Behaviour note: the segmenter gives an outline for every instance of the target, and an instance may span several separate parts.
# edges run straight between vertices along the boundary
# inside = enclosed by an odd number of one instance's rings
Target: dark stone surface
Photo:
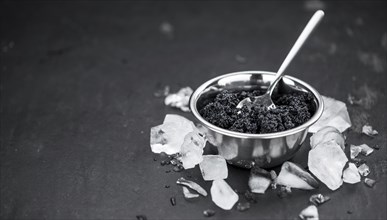
[[[175,185],[176,178],[189,176],[209,190],[211,183],[203,181],[198,168],[186,171],[165,173],[171,166],[161,166],[159,161],[155,161],[149,146],[149,128],[160,124],[166,113],[177,113],[192,119],[191,115],[164,106],[162,99],[154,97],[153,93],[169,84],[174,92],[183,85],[195,88],[203,82],[220,74],[241,70],[265,70],[276,71],[286,54],[311,15],[316,4],[307,4],[303,1],[213,2],[89,2],[45,2],[35,3],[0,1],[1,75],[1,141],[0,160],[1,166],[0,219],[134,219],[141,214],[150,219],[204,219],[203,211],[209,209],[217,211],[213,219],[295,219],[300,211],[307,206],[309,195],[319,192],[331,196],[331,201],[319,207],[320,217],[326,219],[386,219],[386,72],[386,1],[334,1],[324,2],[326,17],[290,67],[288,73],[309,83],[324,95],[345,101],[349,93],[367,98],[362,106],[348,106],[354,126],[347,134],[349,144],[378,144],[382,148],[366,158],[371,170],[370,177],[379,180],[373,189],[362,183],[354,185],[345,184],[334,193],[325,187],[309,192],[294,190],[291,196],[280,199],[272,189],[262,196],[245,212],[221,210],[212,203],[210,197],[191,202],[185,201],[180,187]],[[249,171],[229,166],[228,183],[240,192],[246,191]],[[373,139],[356,132],[367,121],[381,133]],[[294,160],[305,166],[308,146],[306,142]],[[164,33],[160,32],[160,24],[168,21],[173,27],[173,34],[167,31],[170,26],[164,24]],[[176,206],[171,206],[170,197],[176,197]]]

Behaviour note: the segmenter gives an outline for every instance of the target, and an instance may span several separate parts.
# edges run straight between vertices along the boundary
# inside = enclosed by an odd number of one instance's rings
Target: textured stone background
[[[386,1],[287,1],[147,2],[133,1],[37,2],[1,1],[0,5],[1,137],[0,163],[1,167],[0,219],[132,219],[140,213],[151,219],[203,219],[202,210],[211,208],[217,211],[213,219],[295,219],[300,211],[307,206],[309,195],[320,191],[333,199],[319,208],[321,219],[386,219],[386,89],[386,54],[387,48]],[[214,205],[209,197],[191,203],[184,200],[181,190],[175,183],[177,177],[190,175],[208,190],[212,184],[203,181],[198,168],[180,173],[165,173],[170,167],[160,166],[159,161],[154,161],[149,145],[149,128],[160,124],[167,113],[177,113],[192,119],[191,115],[164,106],[163,99],[154,97],[154,92],[169,84],[173,92],[184,85],[195,88],[205,81],[220,74],[243,70],[263,70],[276,71],[309,18],[317,8],[325,8],[326,17],[289,68],[288,73],[307,82],[316,88],[320,93],[346,102],[349,93],[368,100],[360,106],[348,106],[354,127],[347,135],[349,144],[379,144],[381,148],[366,159],[371,169],[370,177],[379,180],[374,190],[361,183],[354,185],[345,184],[333,193],[324,186],[313,192],[294,190],[292,196],[280,200],[273,189],[261,197],[247,212],[223,211]],[[242,192],[247,189],[248,171],[229,166],[228,184]],[[355,132],[367,121],[381,133],[372,139]],[[294,160],[305,165],[308,146],[306,142]],[[172,196],[176,197],[177,205],[172,207],[168,199]]]

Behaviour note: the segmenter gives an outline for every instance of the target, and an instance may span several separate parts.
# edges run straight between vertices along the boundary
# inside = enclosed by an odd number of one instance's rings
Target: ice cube
[[[353,184],[357,183],[361,181],[361,178],[359,174],[358,169],[354,163],[349,163],[349,164],[348,168],[344,170],[343,175],[343,181],[347,183]]]
[[[272,181],[271,178],[271,174],[267,171],[257,166],[255,166],[251,169],[248,184],[251,191],[251,192],[256,193],[264,194],[266,190],[270,185]]]
[[[345,146],[345,141],[344,137],[335,127],[327,126],[326,126],[317,131],[316,133],[311,136],[310,141],[311,148],[313,148],[319,144],[328,141],[333,140],[338,144],[340,145],[343,150],[344,150]]]
[[[203,156],[203,160],[199,165],[200,169],[204,180],[208,181],[212,180],[225,179],[228,177],[228,170],[226,161],[222,156],[218,155],[205,155]]]
[[[177,127],[187,130],[191,131],[195,129],[197,129],[196,128],[193,122],[189,120],[182,116],[174,114],[167,114],[164,119],[163,123],[175,123]]]
[[[368,176],[370,172],[368,165],[364,164],[361,165],[357,168],[359,173],[360,173],[360,175],[364,176]]]
[[[375,130],[371,127],[373,126],[368,125],[364,125],[362,128],[362,133],[366,134],[368,136],[373,137],[377,135],[378,133],[379,132]]]
[[[239,199],[239,197],[237,193],[223,180],[219,179],[220,180],[214,180],[211,187],[211,193],[212,201],[219,207],[225,210],[231,210],[234,205]]]
[[[345,131],[347,128],[351,127],[351,122],[347,108],[345,103],[328,97],[322,96],[324,104],[324,108],[322,116],[320,117],[318,121],[309,128],[309,132],[315,133],[316,132],[322,128],[326,126],[331,126],[336,128],[341,132]]]
[[[343,182],[342,177],[342,172],[345,165],[348,160],[345,154],[339,145],[335,141],[331,140],[332,141],[325,142],[318,145],[316,147],[309,151],[308,161],[308,165],[309,169],[315,176],[332,190],[336,190],[341,186]]]
[[[195,130],[196,128],[193,123],[193,122],[181,116],[177,115],[167,114],[162,125],[156,126],[151,128],[150,143],[152,152],[157,153],[164,152],[170,155],[172,154],[179,153],[182,145],[184,141],[184,137],[189,133]]]
[[[350,145],[350,158],[353,159],[357,157],[358,155],[362,150],[360,146]]]
[[[317,220],[319,219],[318,210],[316,206],[315,205],[311,205],[309,206],[300,212],[299,217],[303,220]]]
[[[181,88],[177,93],[174,93],[167,95],[164,101],[165,105],[174,107],[179,108],[183,111],[187,112],[191,111],[190,110],[188,106],[190,97],[193,92],[193,90],[189,87],[183,87],[185,88]]]
[[[294,163],[287,161],[282,165],[281,170],[276,180],[277,184],[294,188],[309,190],[315,189],[319,186],[318,182],[313,178],[314,177],[298,165]]]
[[[178,159],[182,162],[184,169],[187,169],[194,168],[196,164],[198,164],[203,161],[203,149],[206,143],[204,137],[199,134],[195,131],[189,133],[185,136],[184,141],[181,147],[180,156]]]

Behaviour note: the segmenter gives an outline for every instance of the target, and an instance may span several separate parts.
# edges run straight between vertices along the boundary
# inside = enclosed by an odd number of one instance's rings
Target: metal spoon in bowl
[[[247,106],[250,110],[252,106],[257,105],[265,106],[269,109],[275,109],[276,107],[271,98],[272,93],[277,84],[282,78],[286,69],[295,56],[302,46],[311,33],[321,20],[325,13],[321,10],[317,10],[307,24],[302,32],[293,46],[285,59],[277,72],[274,79],[269,86],[266,93],[262,95],[253,97],[253,101],[248,97],[239,102],[236,108],[240,109],[244,106]]]

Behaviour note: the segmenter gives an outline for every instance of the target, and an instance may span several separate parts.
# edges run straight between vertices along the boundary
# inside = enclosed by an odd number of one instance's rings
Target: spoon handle
[[[324,14],[323,10],[319,10],[314,13],[314,14],[305,27],[302,32],[293,46],[285,59],[277,72],[275,80],[272,82],[268,89],[268,91],[271,96],[272,91],[275,87],[279,80],[282,78],[283,74],[290,63],[296,55],[300,49],[311,33],[321,20],[323,18]]]

